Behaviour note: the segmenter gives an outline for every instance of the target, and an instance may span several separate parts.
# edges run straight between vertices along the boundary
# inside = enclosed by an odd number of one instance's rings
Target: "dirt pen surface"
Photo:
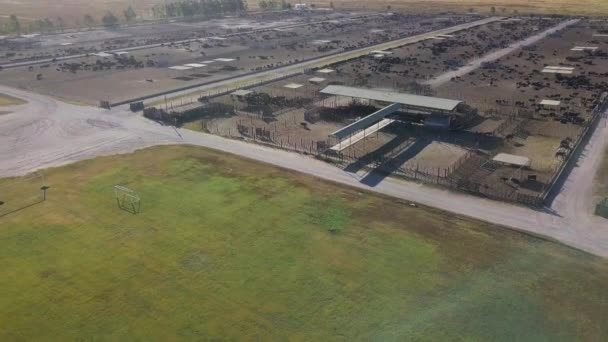
[[[608,28],[606,21],[583,20],[528,46],[523,47],[491,62],[483,63],[479,69],[431,86],[424,83],[438,76],[456,70],[480,58],[559,24],[563,18],[513,18],[458,32],[452,35],[428,40],[334,65],[264,85],[246,89],[252,93],[245,95],[229,95],[209,99],[208,114],[201,119],[187,123],[186,127],[226,136],[251,139],[281,147],[314,154],[321,153],[338,142],[327,138],[332,132],[382,107],[379,103],[337,96],[322,95],[319,91],[329,85],[343,85],[419,94],[463,100],[471,112],[458,118],[457,130],[438,131],[422,125],[424,120],[413,114],[400,114],[392,117],[398,121],[341,150],[338,156],[328,156],[351,171],[366,169],[454,187],[486,196],[532,204],[537,202],[549,187],[551,181],[588,125],[605,88],[608,66],[608,39],[601,36]],[[528,158],[530,164],[522,169],[492,161],[499,152]],[[567,68],[563,73],[545,72],[547,67]],[[581,52],[580,47],[593,48]]]
[[[174,146],[147,149],[128,155],[101,158],[43,171],[50,188],[47,200],[40,203],[40,184],[35,177],[0,180],[5,205],[0,208],[0,283],[4,293],[0,302],[0,319],[6,327],[0,330],[0,340],[68,340],[91,339],[107,340],[194,339],[201,337],[237,340],[331,340],[340,335],[346,340],[401,340],[414,338],[424,340],[517,340],[525,338],[556,341],[601,340],[606,333],[603,311],[607,304],[604,290],[608,284],[607,262],[564,246],[479,222],[340,186],[229,155],[194,147]],[[142,210],[136,215],[119,209],[111,191],[116,183],[138,191]]]
[[[54,96],[96,105],[102,99],[113,103],[173,89],[214,81],[250,72],[261,71],[321,56],[392,40],[458,24],[476,19],[470,16],[453,16],[437,19],[431,15],[396,15],[329,12],[322,15],[313,13],[304,17],[293,14],[271,14],[252,16],[242,19],[226,19],[188,24],[183,23],[124,29],[110,32],[97,31],[89,37],[71,34],[58,38],[39,37],[7,41],[5,45],[5,60],[12,62],[43,58],[55,58],[84,53],[86,57],[3,70],[1,83]],[[134,46],[157,44],[145,49],[131,50]],[[261,29],[266,31],[253,33],[246,32]],[[59,42],[72,46],[58,46]],[[112,54],[103,51],[113,50]]]

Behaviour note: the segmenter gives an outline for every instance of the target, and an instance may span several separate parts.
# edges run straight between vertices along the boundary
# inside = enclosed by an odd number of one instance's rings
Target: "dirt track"
[[[0,176],[16,176],[44,168],[62,165],[102,155],[125,153],[152,145],[182,143],[208,147],[312,175],[317,177],[415,202],[551,238],[600,256],[608,257],[608,232],[606,221],[592,215],[592,186],[593,176],[599,165],[603,148],[608,142],[608,128],[604,117],[584,150],[577,166],[569,176],[562,192],[557,195],[552,206],[544,211],[537,211],[512,205],[389,178],[383,180],[372,188],[360,182],[364,175],[348,173],[323,162],[305,156],[183,129],[176,131],[171,127],[161,126],[122,109],[116,109],[110,112],[95,108],[78,106],[62,103],[48,97],[0,86],[0,92],[27,100],[28,104],[9,108],[13,113],[0,116]]]

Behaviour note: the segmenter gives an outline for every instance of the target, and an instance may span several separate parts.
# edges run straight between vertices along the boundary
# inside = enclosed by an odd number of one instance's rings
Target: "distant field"
[[[605,341],[608,333],[605,315],[608,302],[608,262],[557,244],[435,210],[412,207],[397,200],[361,192],[247,160],[194,147],[174,146],[147,149],[128,155],[101,158],[45,171],[50,188],[48,201],[35,204],[40,182],[21,179],[0,179],[1,213],[17,210],[0,218],[0,340],[293,340],[297,341],[364,340],[393,341],[416,340],[454,341]],[[138,190],[142,198],[142,213],[135,215],[118,209],[112,191],[116,183]]]
[[[26,102],[18,98],[17,98],[0,93],[0,107],[18,105],[26,103]]]
[[[608,15],[608,1],[604,0],[497,0],[394,0],[371,1],[350,0],[334,0],[330,1],[311,1],[319,7],[328,7],[331,1],[336,9],[345,8],[353,8],[386,9],[388,5],[394,10],[417,11],[423,10],[442,11],[454,10],[455,11],[466,11],[473,9],[479,12],[490,12],[491,7],[495,7],[497,14],[512,14],[514,10],[523,13],[564,14],[599,15]]]
[[[53,20],[60,16],[65,20],[67,24],[74,24],[76,20],[82,21],[84,15],[89,14],[98,20],[104,15],[105,11],[110,10],[118,16],[122,16],[123,11],[131,4],[140,15],[147,14],[154,5],[166,2],[163,0],[91,0],[87,1],[81,0],[54,0],[50,1],[30,0],[0,0],[0,17],[14,14],[20,17],[25,22],[43,18],[49,18]]]

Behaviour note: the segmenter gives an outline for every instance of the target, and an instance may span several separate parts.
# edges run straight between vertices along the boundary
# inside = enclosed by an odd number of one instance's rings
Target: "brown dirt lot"
[[[2,82],[9,85],[33,90],[42,93],[96,105],[102,99],[115,102],[172,89],[213,81],[248,72],[263,70],[356,47],[365,46],[443,27],[448,24],[442,21],[434,22],[430,16],[409,16],[373,17],[352,20],[334,21],[291,28],[287,30],[265,32],[261,34],[243,34],[222,40],[212,39],[132,51],[127,55],[135,62],[121,66],[114,57],[100,57],[92,56],[75,59],[65,62],[3,70]],[[204,67],[182,71],[171,70],[167,67],[191,63],[204,63],[215,58],[231,58],[236,60],[229,62],[214,62]],[[196,26],[179,32],[171,31],[170,37],[185,39],[198,32]],[[459,23],[472,19],[464,16],[454,16],[450,24]],[[37,49],[30,49],[17,56],[24,58],[36,54]],[[105,41],[98,41],[97,51],[110,44]],[[127,41],[135,43],[144,38],[131,36]],[[53,52],[63,56],[66,49]],[[222,29],[218,34],[227,33],[229,29]],[[429,21],[427,25],[422,25],[421,21]],[[122,39],[115,39],[117,45]],[[47,52],[54,49],[48,46]]]

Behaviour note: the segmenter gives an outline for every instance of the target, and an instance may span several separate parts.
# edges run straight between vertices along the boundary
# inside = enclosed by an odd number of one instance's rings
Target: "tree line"
[[[97,19],[93,16],[89,14],[85,14],[81,19],[74,19],[69,25],[63,17],[59,16],[54,18],[47,18],[30,21],[25,25],[19,17],[13,14],[9,16],[6,20],[0,21],[0,32],[11,34],[20,34],[26,32],[40,32],[44,33],[63,32],[68,26],[71,27],[81,28],[86,27],[90,28],[101,25],[108,27],[113,27],[119,25],[122,21],[126,23],[133,23],[137,17],[135,10],[130,6],[122,12],[122,18],[108,10],[101,18]]]
[[[264,11],[269,10],[291,9],[291,4],[286,2],[285,0],[262,0],[258,2],[258,4],[259,8]]]

